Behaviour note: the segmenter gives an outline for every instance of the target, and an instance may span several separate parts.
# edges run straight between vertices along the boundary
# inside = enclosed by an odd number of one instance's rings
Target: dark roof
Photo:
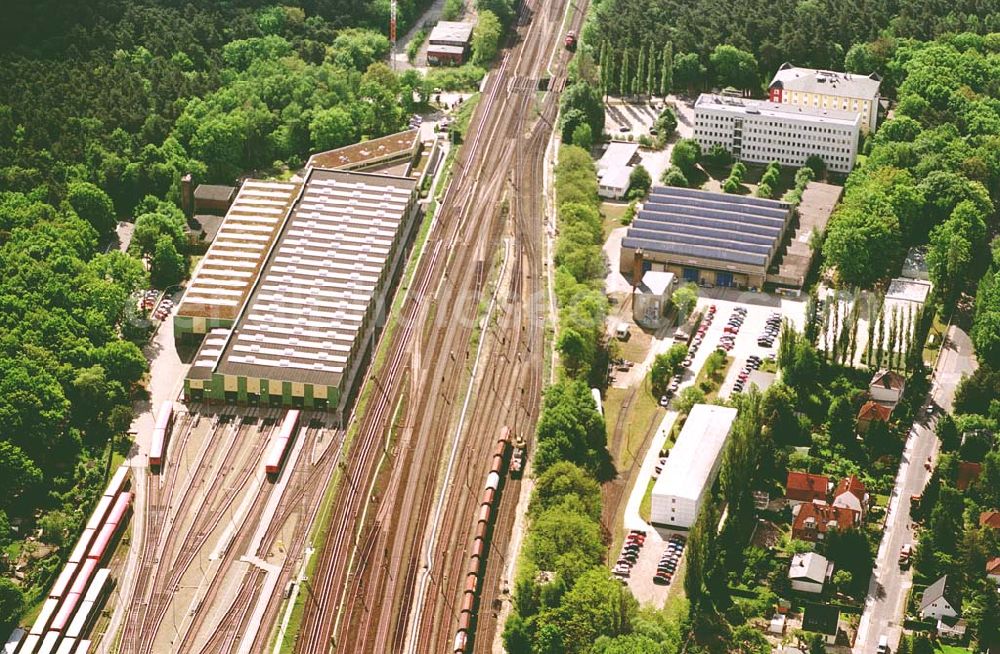
[[[802,625],[802,629],[828,635],[837,635],[840,610],[833,606],[818,604],[806,604]]]
[[[220,201],[227,202],[232,200],[236,192],[236,188],[232,186],[202,184],[197,187],[194,192],[194,196],[196,200],[214,201]]]
[[[971,483],[979,477],[981,473],[982,467],[981,463],[963,461],[959,463],[956,481],[956,489],[965,491]]]
[[[790,205],[773,200],[671,187],[654,187],[623,240],[623,246],[682,256],[691,256],[764,268],[768,265],[790,216]]]
[[[897,372],[889,370],[877,373],[871,382],[870,386],[880,386],[887,389],[894,390],[900,390],[904,388],[905,384],[905,377]]]
[[[203,234],[202,238],[205,242],[209,243],[213,242],[224,220],[224,216],[213,215],[209,214],[198,214],[193,216],[188,222],[188,228],[199,235]]]
[[[943,597],[957,613],[961,611],[961,603],[958,598],[954,584],[950,584],[948,575],[944,575],[925,589],[921,597],[920,610],[922,611],[936,601]]]

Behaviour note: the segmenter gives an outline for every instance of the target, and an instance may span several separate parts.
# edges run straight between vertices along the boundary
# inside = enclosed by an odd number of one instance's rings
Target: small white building
[[[944,575],[924,590],[921,599],[919,613],[921,618],[925,620],[931,618],[938,620],[958,617],[960,609],[960,600],[953,586],[949,584],[948,575]]]
[[[890,281],[890,284],[885,296],[885,301],[887,305],[889,302],[898,303],[902,306],[912,305],[915,309],[923,306],[930,292],[932,286],[930,282],[925,280],[904,278],[895,278]]]
[[[689,414],[666,463],[652,490],[651,523],[662,526],[688,529],[694,524],[704,499],[713,484],[721,462],[723,449],[728,439],[737,412],[735,408],[697,403]]]
[[[897,372],[889,370],[881,370],[875,375],[870,383],[869,390],[871,398],[877,402],[894,407],[899,401],[905,389],[905,377],[901,374]]]
[[[754,163],[767,163],[775,160],[784,166],[801,167],[811,155],[819,156],[831,172],[850,173],[855,163],[860,132],[861,115],[841,110],[796,106],[771,102],[702,94],[695,103],[695,121],[694,136],[704,152],[715,145],[721,145],[738,160]]]
[[[609,199],[620,199],[624,197],[628,189],[630,176],[638,159],[637,155],[639,147],[636,143],[613,141],[607,145],[601,157],[597,162],[598,192],[600,196]]]
[[[625,167],[609,168],[598,173],[598,195],[604,198],[616,200],[624,198],[629,188],[631,174],[634,169],[634,167]]]
[[[814,552],[794,554],[788,573],[792,589],[798,591],[818,594],[823,592],[825,584],[832,576],[834,565],[823,556]]]
[[[636,323],[644,327],[655,329],[662,326],[675,284],[675,275],[669,272],[648,270],[644,273],[641,282],[633,291],[633,318]]]

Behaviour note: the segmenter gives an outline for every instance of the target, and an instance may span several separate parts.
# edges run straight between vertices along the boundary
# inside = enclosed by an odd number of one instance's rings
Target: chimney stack
[[[193,179],[191,173],[187,173],[181,177],[180,196],[181,194],[181,207],[186,217],[191,219],[194,209],[194,196]]]
[[[644,253],[642,249],[638,248],[635,252],[633,257],[632,276],[632,283],[633,289],[638,287],[641,283],[643,275],[643,269]]]

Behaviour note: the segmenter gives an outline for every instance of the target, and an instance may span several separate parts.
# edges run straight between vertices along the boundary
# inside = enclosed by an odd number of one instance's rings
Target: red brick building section
[[[1000,511],[985,511],[980,514],[979,522],[981,527],[989,527],[995,529],[1000,529]]]
[[[810,541],[823,540],[826,534],[832,531],[845,531],[858,525],[861,520],[861,514],[850,509],[836,507],[814,501],[800,506],[792,525],[793,537],[802,540]]]
[[[857,416],[858,430],[862,432],[866,431],[871,424],[875,421],[888,422],[891,416],[892,408],[886,406],[872,400],[868,400],[861,408]]]
[[[826,499],[829,486],[829,481],[826,476],[789,470],[786,482],[786,498],[791,501],[804,502],[811,502],[816,499]]]

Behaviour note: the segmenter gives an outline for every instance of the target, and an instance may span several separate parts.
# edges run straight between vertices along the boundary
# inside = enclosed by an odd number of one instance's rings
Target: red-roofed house
[[[972,482],[978,478],[981,472],[982,467],[980,463],[962,461],[959,463],[956,481],[955,484],[957,489],[965,491]]]
[[[981,527],[988,527],[996,529],[1000,529],[1000,511],[985,511],[980,514],[979,522]]]
[[[995,557],[987,562],[986,569],[987,577],[999,586],[1000,584],[1000,557]]]
[[[891,416],[892,408],[879,403],[873,400],[870,400],[861,407],[857,417],[857,427],[859,432],[865,432],[874,421],[888,422]]]
[[[850,509],[858,512],[863,516],[868,506],[869,496],[864,485],[856,475],[851,475],[850,477],[842,479],[838,484],[833,494],[833,500],[832,505],[836,507]]]
[[[830,482],[826,476],[789,470],[786,482],[786,498],[791,506],[804,502],[811,502],[817,499],[826,500]]]
[[[853,510],[834,506],[815,501],[800,505],[793,521],[793,538],[810,541],[822,540],[829,531],[843,531],[858,525],[861,521],[861,514]]]
[[[882,370],[875,375],[870,383],[869,390],[871,398],[877,402],[893,407],[898,403],[905,389],[905,377],[898,372]]]

